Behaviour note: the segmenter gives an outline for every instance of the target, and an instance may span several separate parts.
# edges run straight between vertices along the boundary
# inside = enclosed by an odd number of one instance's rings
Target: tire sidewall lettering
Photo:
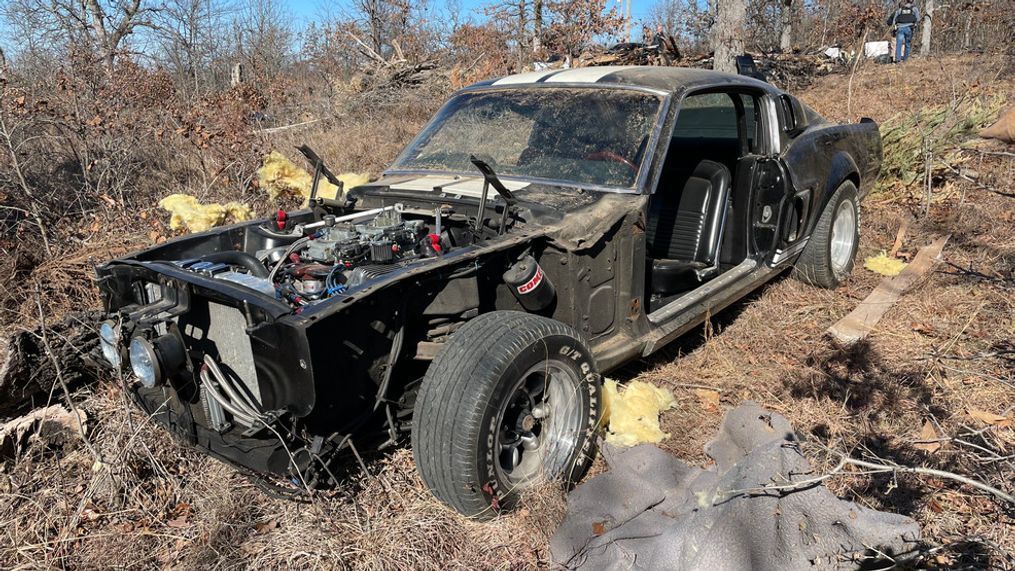
[[[501,406],[518,381],[518,376],[539,361],[552,360],[572,370],[579,383],[585,385],[586,390],[580,392],[588,404],[584,407],[585,427],[578,436],[579,444],[569,457],[564,473],[552,476],[569,480],[592,458],[595,441],[594,435],[598,428],[600,413],[600,375],[596,372],[591,356],[585,348],[568,335],[552,334],[533,340],[519,352],[518,358],[505,369],[491,397],[489,409],[483,424],[486,428],[477,459],[481,481],[476,485],[493,504],[494,500],[502,506],[509,505],[517,499],[519,490],[510,488],[510,482],[501,482],[497,473],[495,444]],[[553,345],[563,342],[555,351]],[[532,358],[541,354],[541,358]]]

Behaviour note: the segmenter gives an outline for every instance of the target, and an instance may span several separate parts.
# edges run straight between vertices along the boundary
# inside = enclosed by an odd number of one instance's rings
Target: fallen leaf
[[[260,522],[255,525],[255,529],[258,534],[263,534],[272,531],[278,527],[278,522],[273,519],[266,522]]]
[[[915,448],[931,453],[935,452],[941,448],[940,436],[935,427],[928,419],[923,425],[920,433],[919,442],[913,444]]]
[[[696,394],[704,410],[712,412],[718,412],[720,403],[720,393],[717,391],[709,389],[700,389],[694,389],[695,396]]]
[[[592,527],[593,534],[596,536],[602,536],[606,531],[605,522],[593,522]]]
[[[185,516],[182,517],[171,519],[166,522],[167,527],[174,528],[185,528],[190,526],[190,524]]]
[[[969,416],[984,423],[1000,427],[1010,427],[1012,424],[1012,418],[1002,416],[992,413],[974,409],[968,409],[967,412]]]

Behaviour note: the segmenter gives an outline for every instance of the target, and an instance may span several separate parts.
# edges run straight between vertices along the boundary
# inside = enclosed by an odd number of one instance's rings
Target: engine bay
[[[251,253],[242,251],[223,252],[171,262],[180,268],[238,284],[284,301],[294,308],[310,305],[361,287],[401,267],[441,256],[453,248],[474,243],[484,234],[474,229],[467,218],[446,206],[429,211],[417,209],[408,212],[401,203],[339,216],[321,213],[308,223],[294,223],[283,211],[252,230],[263,247]]]

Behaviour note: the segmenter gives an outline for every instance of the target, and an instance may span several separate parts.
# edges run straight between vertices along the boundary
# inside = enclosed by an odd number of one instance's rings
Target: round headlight
[[[109,321],[105,321],[100,324],[99,331],[99,336],[101,340],[111,345],[116,345],[119,340],[119,334],[113,322]]]
[[[150,388],[154,387],[160,380],[161,373],[158,359],[153,345],[146,340],[140,337],[136,337],[132,339],[129,348],[129,356],[131,367],[134,373],[138,378],[143,386]]]
[[[103,341],[100,344],[103,356],[114,368],[119,370],[122,365],[122,358],[118,347],[109,344]]]
[[[100,346],[104,357],[114,368],[119,369],[122,365],[122,357],[119,348],[119,334],[113,322],[107,321],[100,324],[99,330]]]

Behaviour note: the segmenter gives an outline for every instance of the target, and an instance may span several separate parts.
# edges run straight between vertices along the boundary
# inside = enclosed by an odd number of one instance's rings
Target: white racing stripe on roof
[[[610,74],[639,67],[637,66],[597,66],[573,69],[554,69],[523,73],[505,77],[496,81],[491,85],[503,85],[545,83],[596,83],[604,77]]]
[[[595,83],[607,75],[626,69],[633,66],[600,66],[598,67],[589,67],[566,70],[547,79],[545,83]]]
[[[551,69],[524,73],[508,76],[495,81],[492,85],[505,85],[516,84],[535,83],[547,76],[562,71],[558,69]]]

